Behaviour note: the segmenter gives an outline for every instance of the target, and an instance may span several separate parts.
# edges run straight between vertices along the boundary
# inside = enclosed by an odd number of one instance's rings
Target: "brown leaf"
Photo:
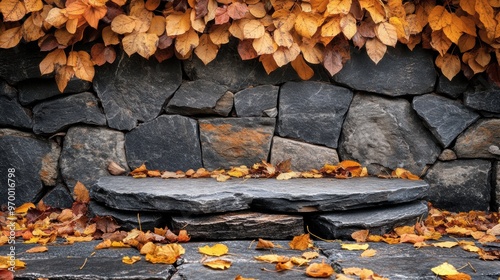
[[[116,231],[119,227],[113,218],[109,216],[104,216],[106,217],[95,217],[94,219],[96,224],[96,228],[102,232],[105,233],[112,233]]]
[[[4,31],[0,32],[0,48],[8,49],[18,45],[23,36],[21,35],[23,35],[21,27],[15,27]]]
[[[40,63],[39,68],[42,75],[47,74],[49,74],[53,72],[55,68],[55,65],[59,65],[61,66],[66,65],[67,59],[64,50],[60,49],[56,49],[48,54],[47,55]]]
[[[259,237],[258,242],[255,248],[256,249],[270,249],[275,248],[275,244],[273,242],[269,241],[260,238]]]
[[[39,253],[48,251],[48,248],[45,246],[36,246],[38,247],[33,247],[27,250],[26,249],[26,253]]]
[[[445,56],[437,56],[435,62],[436,66],[441,69],[443,75],[451,81],[453,77],[457,75],[460,71],[461,67],[461,63],[459,58],[458,57],[458,56],[447,53],[443,55]]]
[[[280,272],[281,271],[289,270],[293,268],[293,263],[290,261],[286,262],[281,262],[277,263],[275,267],[276,271]]]
[[[73,198],[74,196],[75,201],[82,203],[88,203],[90,200],[89,192],[87,189],[81,182],[77,181],[77,182],[74,187],[73,194],[74,192]]]
[[[312,68],[306,63],[302,55],[303,54],[299,54],[296,59],[291,62],[291,64],[293,68],[302,80],[308,80],[314,76],[314,72]]]
[[[306,270],[306,275],[316,278],[326,278],[331,276],[334,272],[333,268],[328,264],[327,264],[323,262],[321,263],[314,263],[308,266]]]
[[[343,64],[342,55],[329,44],[325,49],[324,59],[323,61],[323,65],[328,72],[332,76],[336,74],[343,68]]]
[[[369,230],[359,230],[357,231],[356,231],[351,234],[351,238],[352,238],[357,242],[366,242],[369,234]]]
[[[58,63],[56,66],[56,71],[55,78],[58,88],[60,92],[63,92],[66,87],[68,82],[75,74],[73,67],[64,65],[60,66]]]
[[[265,70],[268,75],[275,70],[279,68],[279,67],[274,58],[274,56],[269,54],[270,55],[265,54],[267,55],[261,55],[259,58],[259,60],[262,64]]]
[[[25,15],[27,12],[26,8],[23,2],[22,2],[18,0],[2,0],[0,3],[0,12],[2,13],[4,22],[13,21],[18,21],[22,19]]]
[[[109,46],[107,48],[104,44],[100,43],[97,43],[92,46],[91,50],[91,54],[92,60],[96,65],[101,66],[105,64],[106,62],[111,64],[112,63],[113,63],[116,58],[116,53],[113,48]],[[108,166],[108,170],[111,174],[116,175],[120,175],[126,172],[123,168],[115,165],[117,164],[113,162]],[[110,171],[110,167],[112,163],[114,163],[115,164],[113,172],[116,171],[120,174],[114,174]],[[118,167],[122,169],[116,169]]]
[[[239,41],[237,49],[238,49],[238,55],[239,53],[241,59],[244,60],[249,60],[258,57],[258,55],[256,51],[254,50],[253,45],[253,40],[247,40],[249,39],[245,40]]]
[[[365,45],[367,53],[371,60],[376,64],[378,64],[385,54],[388,47],[377,38],[371,38],[373,39],[368,39]]]
[[[312,240],[310,240],[310,236],[307,232],[307,234],[304,234],[297,236],[296,235],[290,243],[289,241],[289,245],[291,249],[298,250],[306,250],[312,244]]]
[[[438,31],[433,31],[431,35],[432,40],[430,44],[433,48],[439,52],[442,57],[447,52],[450,47],[452,43],[441,30]]]
[[[235,20],[241,19],[245,17],[246,13],[250,10],[248,10],[248,6],[246,4],[239,2],[233,2],[232,4],[227,7],[227,15],[231,18]]]

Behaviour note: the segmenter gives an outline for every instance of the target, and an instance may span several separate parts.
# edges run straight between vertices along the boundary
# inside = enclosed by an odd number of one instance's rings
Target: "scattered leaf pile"
[[[442,0],[437,5],[435,0],[404,1],[400,0],[298,0],[177,0],[171,1],[145,0],[34,0],[30,1],[12,0],[1,0],[0,7],[2,18],[0,25],[0,48],[12,48],[22,41],[29,42],[36,41],[42,52],[49,52],[40,65],[41,75],[54,73],[59,88],[62,92],[72,76],[91,82],[95,74],[94,66],[113,62],[116,58],[115,46],[120,46],[129,56],[136,53],[145,58],[153,56],[160,62],[174,56],[180,59],[189,59],[193,53],[207,65],[215,58],[221,46],[230,42],[231,37],[238,39],[238,52],[242,60],[258,58],[268,74],[289,62],[302,79],[308,80],[315,74],[310,64],[322,64],[331,75],[338,73],[350,58],[350,43],[360,49],[365,47],[369,57],[376,63],[382,59],[388,47],[393,47],[399,42],[412,50],[419,44],[438,53],[435,63],[449,80],[461,71],[469,78],[478,73],[487,72],[493,81],[500,83],[500,74],[498,60],[500,46],[499,42],[500,2],[491,0]],[[91,50],[75,50],[75,43],[92,43]]]
[[[263,160],[262,162],[254,164],[250,169],[246,166],[233,167],[228,170],[221,169],[209,171],[204,168],[200,168],[196,170],[191,169],[185,172],[180,170],[175,172],[170,171],[148,170],[144,164],[130,172],[129,175],[135,178],[160,177],[165,179],[180,178],[215,178],[218,182],[223,182],[233,178],[242,178],[246,179],[253,178],[275,178],[278,180],[288,180],[294,178],[330,178],[345,179],[357,177],[364,177],[368,176],[367,168],[362,166],[360,163],[350,160],[344,160],[336,165],[330,164],[325,164],[320,170],[314,169],[302,172],[291,171],[291,161],[287,160],[274,165]],[[402,168],[398,168],[389,175],[377,175],[381,178],[400,178],[414,180],[419,180],[419,177]]]

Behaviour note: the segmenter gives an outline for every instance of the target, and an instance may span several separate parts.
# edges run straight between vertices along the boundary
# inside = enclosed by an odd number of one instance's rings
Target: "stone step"
[[[429,186],[424,180],[415,181],[396,179],[383,179],[371,177],[357,178],[344,180],[336,179],[295,179],[289,180],[261,179],[232,179],[225,182],[218,182],[212,178],[198,179],[170,179],[150,178],[136,179],[124,176],[101,177],[92,188],[91,193],[92,198],[99,203],[115,209],[137,211],[152,211],[193,215],[220,213],[248,210],[266,212],[289,213],[300,213],[342,211],[352,209],[364,208],[380,205],[390,205],[404,203],[424,199],[428,192]]]

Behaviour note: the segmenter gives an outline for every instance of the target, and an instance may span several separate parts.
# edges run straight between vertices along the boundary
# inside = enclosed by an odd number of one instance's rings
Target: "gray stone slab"
[[[62,93],[60,92],[56,83],[54,79],[32,79],[28,81],[18,84],[19,96],[19,100],[21,104],[26,105],[32,104],[37,102],[51,98],[66,97],[70,94],[79,93],[88,91],[92,87],[92,83],[87,81],[81,80],[75,77],[68,81],[68,83],[66,87]]]
[[[481,116],[463,105],[458,101],[451,100],[447,98],[433,94],[427,94],[425,95],[415,97],[412,102],[412,107],[423,120],[432,133],[443,147],[448,147],[457,136]]]
[[[463,99],[466,106],[474,109],[488,112],[493,113],[500,113],[500,89],[497,85],[492,85],[485,90],[481,90],[469,91],[465,93]]]
[[[359,50],[351,48],[351,58],[347,61],[342,70],[333,77],[335,82],[346,85],[356,90],[372,92],[391,96],[412,95],[416,95],[433,92],[437,77],[434,62],[433,54],[427,50],[418,47],[411,51],[404,44],[398,44],[396,48],[388,48],[386,53],[381,61],[377,65],[372,61],[367,54],[365,49]]]
[[[246,212],[240,213],[237,212],[233,213],[226,213],[219,215],[189,216],[172,216],[172,229],[176,230],[181,229],[186,229],[193,240],[221,240],[244,239],[256,239],[260,238],[269,239],[290,239],[294,236],[299,235],[304,233],[304,225],[302,216],[298,216],[278,214],[269,214],[254,212]]]
[[[422,201],[418,201],[410,203],[400,204],[392,206],[381,206],[372,208],[330,213],[310,216],[306,218],[306,223],[314,234],[326,239],[349,238],[352,233],[358,230],[369,229],[371,234],[381,235],[389,232],[395,227],[405,225],[414,225],[417,219],[425,217],[428,212],[427,202]]]
[[[310,143],[324,145],[333,148],[337,148],[343,121],[349,108],[353,95],[353,93],[348,89],[325,83],[304,81],[302,82],[288,82],[283,85],[280,90],[278,124],[277,128],[279,136],[297,139]]]
[[[45,205],[50,206],[55,208],[59,208],[63,209],[72,207],[74,201],[72,196],[69,191],[64,185],[60,184],[59,184],[54,188],[52,189],[42,198]]]
[[[491,195],[491,184],[490,180],[491,168],[491,161],[477,159],[475,160],[458,160],[443,162],[438,162],[431,167],[425,177],[430,186],[429,195],[429,200],[436,207],[452,211],[489,210]]]
[[[500,211],[499,208],[500,210],[500,164],[497,160],[494,165],[493,181],[495,193],[495,203],[496,209],[491,209],[493,210]]]
[[[99,101],[91,92],[85,92],[37,104],[33,109],[34,118],[33,131],[38,134],[51,134],[65,129],[71,125],[80,123],[93,125],[104,126],[106,125],[106,118],[99,106]]]
[[[234,95],[234,104],[236,113],[238,117],[276,117],[269,114],[278,108],[277,107],[279,87],[271,85],[263,85],[245,89],[238,92]]]
[[[500,154],[495,153],[496,147],[500,147],[500,119],[481,119],[471,126],[458,137],[455,144],[454,149],[459,158],[479,158],[500,159]]]
[[[31,78],[38,78],[41,76],[39,68],[39,64],[47,54],[45,52],[41,52],[36,42],[32,42],[27,44],[25,43],[18,44],[16,47],[8,49],[0,49],[0,77],[2,78],[10,84],[15,84],[21,81]]]
[[[144,163],[150,170],[158,169],[163,171],[168,170],[172,171],[194,169],[202,167],[202,158],[197,121],[187,117],[176,115],[163,115],[151,121],[142,124],[125,135],[125,149],[129,166],[134,169],[140,166]]]
[[[0,95],[0,127],[11,127],[16,128],[27,129],[31,130],[32,126],[31,112],[27,109],[22,107],[18,102],[16,98],[11,98],[6,95]]]
[[[407,243],[390,245],[383,243],[368,243],[371,249],[375,249],[377,252],[375,256],[368,258],[360,257],[361,251],[354,251],[342,250],[340,243],[328,243],[317,240],[316,244],[329,259],[332,262],[338,263],[342,268],[353,267],[357,267],[371,269],[376,273],[391,280],[396,279],[429,280],[436,279],[436,275],[430,269],[446,262],[451,264],[457,269],[463,267],[460,271],[468,274],[474,279],[487,279],[496,280],[500,274],[500,267],[497,261],[488,261],[480,260],[477,254],[465,251],[458,246],[451,248],[425,247],[418,249],[414,248],[412,244]],[[438,241],[456,241],[456,239],[444,238]],[[469,262],[475,271],[470,266],[466,266]],[[481,247],[480,244],[476,242],[476,246]],[[471,238],[466,240],[473,241]]]
[[[320,169],[325,163],[336,164],[339,162],[337,151],[334,149],[293,140],[274,136],[271,152],[271,163],[276,164],[291,158],[291,168],[295,171],[306,171],[312,169]]]
[[[443,75],[439,75],[436,87],[436,93],[443,94],[449,97],[456,99],[458,98],[466,91],[469,84],[469,80],[464,76],[462,72],[458,73],[451,81]]]
[[[422,199],[427,195],[428,185],[423,181],[397,180],[388,180],[370,177],[345,180],[333,179],[294,179],[285,181],[281,180],[255,179],[250,180],[232,179],[225,182],[218,182],[211,178],[203,179],[189,179],[169,180],[154,178],[135,179],[131,177],[119,176],[115,177],[101,177],[92,189],[91,196],[97,201],[115,209],[190,213],[197,214],[217,213],[241,210],[253,209],[281,212],[320,212],[358,208],[384,204],[395,204]]]

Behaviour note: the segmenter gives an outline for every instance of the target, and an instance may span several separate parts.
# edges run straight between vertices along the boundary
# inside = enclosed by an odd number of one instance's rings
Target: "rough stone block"
[[[199,120],[201,145],[203,153],[203,163],[204,167],[210,169],[225,168],[243,165],[251,166],[255,163],[268,159],[272,137],[274,133],[275,123],[275,119],[269,118],[233,118],[229,119],[219,118],[213,119],[205,119]]]
[[[364,229],[368,229],[370,234],[381,235],[390,232],[394,227],[406,225],[414,225],[418,219],[426,216],[428,211],[427,203],[422,201],[416,202],[365,209],[337,212],[311,216],[306,219],[306,223],[311,231],[323,238],[328,239],[349,238],[353,232]]]
[[[10,84],[15,84],[21,81],[31,78],[38,78],[41,76],[39,68],[39,64],[47,54],[41,51],[36,42],[26,44],[22,43],[17,45],[16,47],[8,49],[0,49],[0,78],[2,78]]]
[[[153,59],[147,60],[137,55],[129,57],[123,52],[112,65],[108,64],[96,68],[96,72],[93,83],[94,89],[101,101],[107,118],[109,127],[120,130],[130,130],[137,126],[138,122],[146,122],[151,120],[159,115],[167,99],[169,99],[182,82],[182,72],[179,60],[173,59],[160,63]]]
[[[465,92],[463,99],[466,106],[474,109],[488,112],[497,114],[500,113],[500,88],[492,84],[490,87],[484,90],[478,90]]]
[[[449,161],[457,159],[457,157],[454,151],[450,149],[444,149],[440,155],[439,155],[438,159],[442,161]]]
[[[458,160],[446,162],[438,162],[431,167],[424,179],[430,184],[429,199],[435,207],[457,212],[461,211],[480,210],[489,210],[490,206],[491,186],[490,178],[491,170],[491,162],[486,160]]]
[[[351,49],[351,58],[347,61],[342,70],[333,77],[335,82],[346,85],[356,90],[372,92],[391,96],[412,95],[416,95],[433,92],[437,76],[434,64],[434,60],[432,52],[418,47],[411,51],[404,44],[399,44],[394,48],[388,48],[386,53],[381,61],[377,65],[372,61],[367,54],[365,49],[358,50],[354,48]]]
[[[175,115],[163,115],[153,120],[140,125],[125,135],[125,147],[129,166],[134,169],[145,163],[148,169],[170,170],[170,171],[194,169],[198,168],[202,166],[201,151],[198,133],[197,122],[193,119],[186,117]]]
[[[246,212],[242,213],[227,213],[219,215],[199,216],[172,216],[172,227],[174,230],[179,229],[186,229],[190,235],[192,239],[203,240],[221,240],[244,239],[256,239],[260,238],[267,239],[289,239],[293,237],[304,233],[304,225],[302,216],[296,216],[280,214],[269,214],[254,212]]]
[[[74,201],[72,196],[64,185],[60,184],[59,183],[56,187],[51,190],[42,198],[45,205],[51,206],[51,207],[64,209],[73,207],[72,206]]]
[[[339,160],[337,152],[335,149],[319,146],[280,137],[274,135],[271,153],[271,163],[276,164],[291,158],[291,166],[293,171],[306,171],[312,169],[319,169],[326,163],[337,164]]]
[[[60,162],[62,176],[68,188],[72,191],[77,181],[81,181],[89,190],[99,177],[110,175],[107,169],[108,164],[113,161],[128,170],[126,161],[124,143],[125,141],[123,132],[116,131],[106,128],[79,126],[73,126],[68,131],[65,137]]]
[[[451,81],[443,75],[439,75],[438,82],[436,88],[437,93],[446,95],[449,97],[456,99],[458,98],[466,91],[469,84],[469,80],[464,76],[462,72],[458,73]]]
[[[166,112],[171,114],[192,115],[213,115],[228,116],[233,106],[233,93],[227,91],[227,87],[209,81],[201,80],[195,80],[197,81],[184,82],[176,92],[166,107]]]
[[[60,147],[53,141],[39,138],[32,134],[9,129],[0,129],[0,175],[5,181],[5,185],[0,190],[0,205],[8,203],[8,190],[7,183],[9,169],[14,169],[13,175],[15,195],[15,201],[16,205],[20,205],[25,202],[34,201],[42,190],[43,185],[55,186],[58,172],[58,162],[60,151]]]
[[[480,117],[478,114],[464,106],[460,102],[451,100],[447,98],[432,94],[428,94],[426,95],[418,96],[414,98],[412,104],[413,108],[424,121],[426,125],[443,147],[449,146],[459,134]]]
[[[497,160],[494,165],[494,172],[493,181],[495,194],[496,198],[495,196],[496,211],[499,211],[500,209],[500,164]]]
[[[73,78],[68,81],[67,86],[61,94],[54,79],[34,79],[20,83],[17,87],[19,91],[19,102],[24,105],[30,105],[30,104],[54,97],[66,97],[70,94],[79,93],[88,91],[92,87],[92,83],[87,81],[81,80],[77,78]]]
[[[91,92],[85,92],[58,99],[40,103],[33,108],[34,120],[33,131],[38,134],[48,134],[55,133],[64,129],[71,125],[80,123],[103,126],[106,125],[106,118],[99,107],[99,101]]]
[[[353,94],[350,90],[329,84],[317,82],[287,82],[281,88],[279,102],[278,134],[283,137],[299,139],[309,143],[316,144],[325,145],[333,148],[337,147],[343,121],[352,99]]]
[[[500,159],[500,155],[495,152],[500,145],[500,119],[481,119],[470,127],[457,138],[454,149],[459,158],[483,158]]]
[[[32,126],[31,112],[27,109],[23,108],[17,101],[17,93],[14,98],[10,98],[9,96],[5,95],[0,95],[0,127],[9,127],[27,129],[31,130]]]
[[[393,170],[400,167],[410,170],[413,174],[421,174],[426,164],[433,164],[441,152],[439,146],[434,142],[432,134],[424,127],[416,113],[412,109],[409,102],[404,99],[390,99],[374,95],[360,93],[355,95],[343,126],[342,135],[338,151],[340,158],[358,160],[362,165],[367,166],[370,174],[386,173],[385,167]]]
[[[271,115],[272,112],[277,112],[277,106],[279,87],[270,85],[264,85],[262,86],[252,87],[240,91],[235,94],[234,99],[234,104],[236,113],[238,117],[275,117],[275,115]]]

